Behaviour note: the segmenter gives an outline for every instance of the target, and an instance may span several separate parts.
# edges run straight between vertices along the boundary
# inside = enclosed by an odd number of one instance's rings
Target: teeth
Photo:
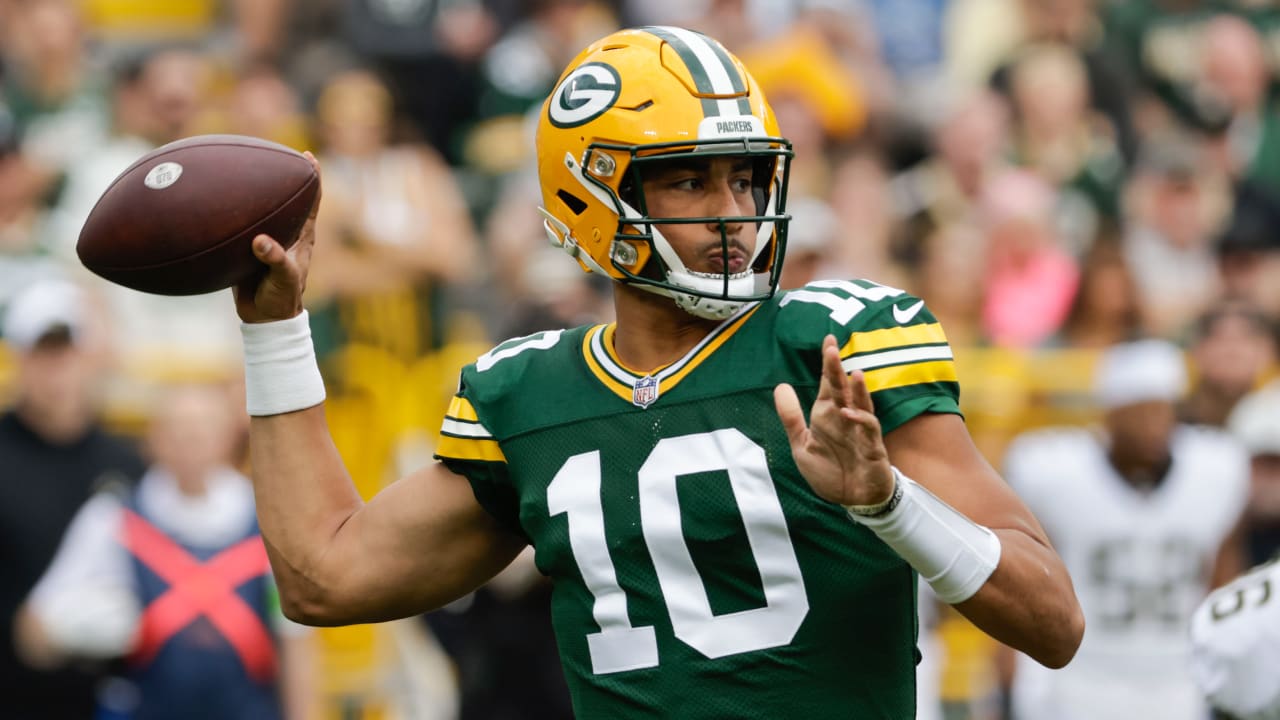
[[[721,280],[725,277],[724,273],[708,273],[689,270],[692,275],[702,278],[716,280]],[[729,274],[729,279],[734,280],[748,277],[753,273],[750,269],[737,273]]]

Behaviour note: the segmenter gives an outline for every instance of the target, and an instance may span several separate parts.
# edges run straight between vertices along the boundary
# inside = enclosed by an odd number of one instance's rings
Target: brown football
[[[201,135],[179,140],[152,151],[120,174],[98,200],[81,230],[76,250],[82,263],[97,275],[129,288],[162,295],[196,295],[226,288],[265,270],[265,266],[251,253],[252,238],[264,232],[288,247],[295,242],[319,191],[319,177],[306,157],[288,147],[253,137],[233,135]]]

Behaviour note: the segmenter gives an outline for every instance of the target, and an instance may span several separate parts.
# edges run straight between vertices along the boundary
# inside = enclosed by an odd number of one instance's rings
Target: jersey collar
[[[613,338],[617,323],[602,324],[591,328],[583,338],[582,352],[589,370],[606,388],[623,399],[643,407],[649,404],[638,402],[637,383],[644,385],[656,382],[656,398],[668,392],[740,329],[760,305],[757,301],[746,305],[715,328],[684,356],[672,363],[649,373],[641,373],[627,368],[617,356],[613,346]]]

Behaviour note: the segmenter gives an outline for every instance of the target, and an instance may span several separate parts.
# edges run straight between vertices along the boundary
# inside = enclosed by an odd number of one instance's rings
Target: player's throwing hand
[[[302,294],[305,287],[311,256],[315,243],[315,227],[322,191],[318,190],[315,201],[295,243],[287,250],[274,238],[261,234],[253,239],[253,252],[268,268],[268,272],[250,279],[234,288],[237,311],[242,321],[250,324],[293,318],[302,312]],[[305,155],[319,173],[319,163],[309,151]]]
[[[870,395],[860,369],[846,375],[841,363],[836,339],[830,334],[824,338],[822,350],[823,367],[818,393],[810,413],[810,421],[807,426],[795,389],[784,383],[775,387],[775,406],[788,436],[796,465],[815,492],[826,500],[843,505],[875,505],[889,499],[894,489],[894,477]]]

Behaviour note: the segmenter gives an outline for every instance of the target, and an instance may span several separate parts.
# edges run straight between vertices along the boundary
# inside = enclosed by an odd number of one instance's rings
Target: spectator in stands
[[[39,229],[43,216],[36,193],[31,190],[36,186],[30,161],[22,154],[16,123],[0,103],[0,311],[6,305],[10,298],[31,282],[60,275],[58,263],[48,256],[38,239]]]
[[[1225,126],[1214,138],[1225,158],[1227,171],[1235,178],[1250,178],[1272,192],[1280,192],[1280,116],[1270,94],[1271,79],[1267,56],[1268,52],[1255,28],[1238,16],[1223,14],[1212,19],[1205,27],[1195,94],[1199,103],[1217,108],[1224,118]]]
[[[1248,493],[1248,462],[1243,450],[1227,435],[1217,430],[1177,424],[1174,405],[1186,390],[1184,357],[1177,347],[1164,341],[1145,340],[1111,346],[1099,361],[1095,385],[1097,402],[1106,410],[1102,429],[1063,427],[1030,432],[1014,440],[1005,459],[1005,476],[1024,501],[1033,508],[1076,582],[1087,624],[1079,654],[1068,667],[1049,674],[1019,656],[1012,694],[1016,717],[1073,720],[1130,720],[1140,718],[1203,720],[1206,711],[1189,674],[1189,646],[1185,631],[1195,607],[1210,588],[1226,579],[1210,573],[1243,509]]]
[[[982,316],[985,334],[997,345],[1015,348],[1026,348],[1038,345],[1057,332],[1067,314],[1078,283],[1078,269],[1072,256],[1065,251],[1052,221],[1055,191],[1044,179],[1029,170],[1010,170],[993,179],[986,187],[982,204],[982,220],[986,236],[986,292]]]
[[[200,132],[211,92],[212,70],[207,57],[195,51],[174,47],[141,51],[118,62],[112,90],[112,135],[69,168],[65,188],[54,210],[53,221],[48,230],[51,240],[69,262],[75,263],[73,246],[83,222],[98,199],[116,176],[144,154],[165,143]]]
[[[1039,45],[1027,48],[1017,55],[1010,69],[1010,98],[1013,111],[1012,143],[1016,163],[1034,170],[1051,183],[1060,195],[1055,204],[1055,219],[1071,249],[1077,253],[1086,247],[1101,223],[1114,221],[1119,215],[1119,197],[1125,174],[1125,163],[1119,152],[1115,130],[1106,116],[1091,110],[1087,69],[1073,49],[1057,45]]]
[[[525,17],[513,26],[488,49],[481,61],[480,95],[477,115],[481,120],[505,116],[522,116],[541,102],[553,86],[560,71],[586,39],[615,27],[618,23],[606,4],[597,0],[536,0],[528,3]]]
[[[787,127],[795,156],[790,173],[790,187],[797,193],[819,196],[841,187],[841,179],[833,178],[839,145],[856,141],[867,129],[870,111],[866,80],[851,67],[826,28],[811,21],[796,23],[764,41],[754,43],[742,53],[743,62],[750,68],[770,100],[780,126]],[[849,22],[849,17],[833,12],[835,26]]]
[[[1019,43],[1020,47],[1048,44],[1062,47],[1078,57],[1086,73],[1090,108],[1105,117],[1115,132],[1115,140],[1128,166],[1136,157],[1139,140],[1134,124],[1124,69],[1104,51],[1099,31],[1098,4],[1092,0],[1017,0],[1024,33]],[[1009,92],[1010,70],[1019,58],[1016,50],[992,75],[990,84],[1005,94]]]
[[[1275,231],[1280,225],[1280,196],[1250,181],[1237,186],[1231,222],[1217,240],[1217,266],[1224,294],[1228,298],[1245,301],[1259,308],[1274,321],[1280,321],[1280,235]]]
[[[275,68],[264,63],[241,69],[235,80],[235,85],[228,99],[227,116],[228,132],[259,137],[301,150],[311,147],[307,115],[302,112],[300,99],[297,92]]]
[[[74,244],[91,209],[117,175],[149,151],[180,138],[206,131],[210,115],[213,69],[208,57],[192,50],[168,47],[142,53],[120,67],[114,94],[116,128],[113,137],[80,162],[69,172],[66,188],[47,225],[48,245],[70,271],[87,275],[74,254]],[[125,366],[201,365],[220,373],[239,362],[235,324],[214,309],[226,303],[229,291],[186,297],[161,297],[138,292],[88,276],[104,301],[112,339]]]
[[[1050,341],[1050,345],[1057,347],[1100,350],[1111,345],[1135,339],[1141,335],[1143,314],[1141,300],[1133,274],[1120,247],[1113,239],[1099,238],[1089,249],[1082,261],[1080,284],[1061,329]]]
[[[1194,135],[1162,135],[1151,138],[1143,149],[1135,176],[1128,188],[1126,230],[1123,240],[1125,255],[1138,283],[1145,313],[1144,323],[1150,333],[1170,339],[1181,336],[1221,291],[1214,265],[1212,240],[1229,207],[1225,179],[1206,164],[1204,147]]]
[[[1252,566],[1277,556],[1280,551],[1280,380],[1275,382],[1247,396],[1237,405],[1228,421],[1228,428],[1251,455],[1251,486],[1250,499],[1241,528],[1243,551],[1242,567]]]
[[[14,651],[12,632],[14,613],[50,561],[71,518],[94,490],[117,483],[130,484],[142,474],[144,463],[130,444],[105,432],[99,421],[95,402],[100,334],[96,334],[82,290],[67,283],[48,281],[27,288],[10,303],[4,315],[3,338],[16,359],[16,395],[13,407],[0,416],[0,537],[0,563],[4,568],[0,590],[0,712],[7,720],[83,720],[91,715],[96,675],[80,665],[53,672],[33,670],[20,663]]]
[[[311,10],[311,3],[300,3],[295,0],[231,0],[221,4],[231,6],[231,12],[221,12],[225,33],[228,28],[233,38],[234,57],[244,65],[264,64],[272,66],[281,60],[282,49],[287,47],[287,29],[292,15],[301,7]]]
[[[912,291],[926,301],[940,322],[946,327],[949,340],[955,348],[971,348],[986,344],[982,323],[985,287],[977,278],[981,278],[985,267],[985,241],[978,229],[969,224],[957,222],[945,226],[926,237],[920,245],[913,279],[910,284]]]
[[[1208,26],[1218,15],[1224,4],[1208,0],[1135,0],[1131,2],[1101,3],[1100,8],[1105,50],[1112,62],[1118,65],[1130,85],[1129,96],[1140,125],[1166,127],[1177,124],[1205,132],[1219,132],[1227,123],[1226,114],[1219,104],[1203,102],[1196,91],[1201,64],[1201,51]]]
[[[876,277],[878,282],[895,287],[903,287],[907,282],[906,274],[895,258],[893,201],[888,173],[883,161],[873,151],[855,151],[837,155],[831,161],[829,201],[838,229],[827,257],[827,277]]]
[[[400,3],[393,11],[381,0],[352,0],[342,3],[340,26],[346,41],[362,60],[373,65],[381,76],[385,77],[406,117],[414,126],[419,136],[451,162],[457,162],[464,128],[474,120],[479,92],[479,60],[498,38],[503,28],[495,6],[502,4],[475,0]],[[511,68],[516,73],[524,68]],[[512,11],[518,4],[510,3]]]
[[[897,175],[892,181],[893,203],[905,251],[914,256],[925,239],[958,223],[973,222],[987,184],[1009,166],[1004,157],[1008,136],[1008,108],[1003,99],[995,93],[980,91],[957,101],[940,121],[933,133],[934,154]]]
[[[1202,314],[1195,325],[1190,351],[1196,370],[1196,379],[1192,390],[1178,410],[1184,422],[1223,427],[1236,404],[1247,394],[1261,384],[1277,359],[1275,325],[1265,316],[1247,304],[1238,302],[1223,302],[1215,305]]]
[[[184,385],[166,390],[152,418],[147,447],[152,464],[135,489],[97,494],[78,511],[51,565],[30,594],[15,623],[18,648],[25,660],[35,667],[53,668],[77,658],[126,660],[125,684],[102,699],[102,713],[141,720],[180,717],[213,720],[270,720],[306,717],[306,699],[310,696],[306,629],[287,622],[280,614],[266,553],[258,531],[250,481],[231,467],[241,425],[232,414],[228,394],[216,385]]]
[[[316,230],[329,252],[315,265],[313,305],[317,330],[324,330],[333,345],[354,341],[382,348],[401,360],[411,360],[442,343],[445,335],[439,308],[444,288],[469,281],[474,270],[476,237],[466,203],[450,170],[438,153],[424,144],[401,142],[395,134],[396,111],[388,87],[373,72],[352,71],[333,76],[321,96],[317,111],[321,145],[320,158],[325,168],[325,203]]]
[[[7,104],[22,138],[21,149],[27,160],[29,182],[26,189],[40,205],[53,203],[65,173],[104,141],[108,133],[110,121],[106,84],[94,63],[89,61],[80,8],[73,0],[35,0],[31,2],[13,3],[10,17],[0,25],[0,64],[4,69],[5,81],[0,87],[0,104]]]

